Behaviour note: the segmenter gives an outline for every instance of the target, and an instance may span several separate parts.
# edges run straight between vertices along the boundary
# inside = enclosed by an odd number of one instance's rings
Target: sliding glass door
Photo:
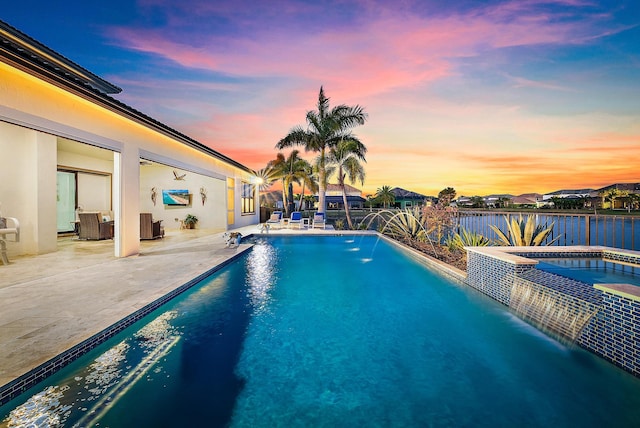
[[[59,233],[64,232],[71,232],[75,231],[76,212],[76,172],[57,171],[57,230]]]

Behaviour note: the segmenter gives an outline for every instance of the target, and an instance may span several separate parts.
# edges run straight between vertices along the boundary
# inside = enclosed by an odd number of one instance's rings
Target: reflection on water
[[[92,426],[100,415],[116,402],[121,393],[142,377],[158,360],[179,337],[177,331],[168,323],[178,315],[175,311],[167,311],[135,333],[132,337],[115,345],[100,355],[83,371],[63,380],[57,385],[51,385],[30,397],[26,402],[12,410],[6,418],[0,423],[0,427],[51,427],[64,426],[68,423],[74,426]]]

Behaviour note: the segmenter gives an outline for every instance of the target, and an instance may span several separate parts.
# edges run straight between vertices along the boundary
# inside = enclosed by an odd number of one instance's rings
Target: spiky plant
[[[423,242],[427,239],[428,232],[423,225],[419,209],[406,209],[394,214],[389,218],[388,218],[382,232],[396,239],[403,241],[409,241],[413,240]]]
[[[506,246],[541,246],[550,236],[553,230],[554,222],[548,227],[546,223],[537,225],[534,216],[525,216],[519,215],[518,219],[514,217],[510,219],[508,216],[504,216],[508,230],[506,234],[494,225],[489,225],[496,233],[498,237],[498,244]],[[559,236],[544,244],[548,246],[556,242],[561,237]]]
[[[464,247],[477,246],[487,246],[491,244],[491,240],[481,234],[475,232],[467,231],[464,227],[460,227],[459,233],[456,233],[445,240],[445,245],[452,251],[461,251]]]

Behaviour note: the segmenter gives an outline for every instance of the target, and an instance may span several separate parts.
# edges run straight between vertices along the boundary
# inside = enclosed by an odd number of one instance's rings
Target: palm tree
[[[308,111],[306,115],[307,128],[305,129],[300,126],[295,127],[283,138],[276,145],[277,150],[297,145],[304,146],[305,150],[319,153],[318,166],[319,198],[319,212],[325,213],[326,171],[326,159],[327,151],[341,141],[347,141],[356,138],[351,134],[350,129],[357,125],[363,125],[368,116],[360,105],[352,106],[340,105],[330,108],[329,101],[321,86],[318,99],[317,111]]]
[[[451,187],[447,187],[439,192],[438,198],[440,206],[449,206],[451,202],[455,199],[456,195],[456,193],[455,189]]]
[[[620,195],[620,191],[616,188],[612,188],[603,193],[603,204],[605,200],[609,200],[611,204],[611,205],[610,209],[614,209],[615,205],[615,201]]]
[[[305,194],[305,187],[308,187],[311,192],[315,192],[318,191],[318,187],[317,178],[313,170],[313,168],[306,160],[304,164],[298,174],[300,183],[302,184],[302,189],[300,197],[300,204],[298,210],[302,210],[303,201],[307,200],[306,199]]]
[[[395,203],[395,196],[391,190],[392,190],[390,186],[385,185],[377,189],[375,197],[383,204],[383,207],[388,208],[390,204]]]
[[[640,194],[630,192],[627,196],[628,202],[628,207],[629,213],[632,209],[636,209],[637,206],[640,205]]]
[[[370,212],[372,212],[372,206],[375,200],[375,196],[373,195],[367,195],[366,199],[369,204]]]
[[[274,166],[275,161],[271,160],[264,168],[256,171],[256,186],[259,192],[260,193],[270,188],[272,184],[280,178],[278,174],[280,174]]]
[[[282,181],[283,191],[283,202],[287,216],[296,209],[293,196],[293,184],[310,183],[308,176],[308,172],[311,168],[307,161],[299,157],[299,150],[293,150],[286,159],[282,153],[278,153],[277,158],[274,162],[274,167]]]
[[[353,184],[358,179],[363,185],[365,174],[364,169],[360,161],[366,162],[365,156],[367,149],[358,139],[354,138],[353,139],[339,142],[336,146],[332,147],[327,158],[327,163],[336,167],[337,173],[338,184],[342,192],[344,206],[348,225],[350,229],[353,229],[353,224],[350,216],[345,187],[345,177]]]

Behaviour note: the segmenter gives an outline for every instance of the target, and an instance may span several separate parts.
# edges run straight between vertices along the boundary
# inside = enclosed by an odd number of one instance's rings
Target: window
[[[249,183],[243,182],[241,184],[242,188],[241,192],[241,214],[251,214],[255,213],[254,200],[255,202],[255,187]]]
[[[227,180],[227,219],[228,225],[233,225],[235,222],[235,179],[228,177]]]

